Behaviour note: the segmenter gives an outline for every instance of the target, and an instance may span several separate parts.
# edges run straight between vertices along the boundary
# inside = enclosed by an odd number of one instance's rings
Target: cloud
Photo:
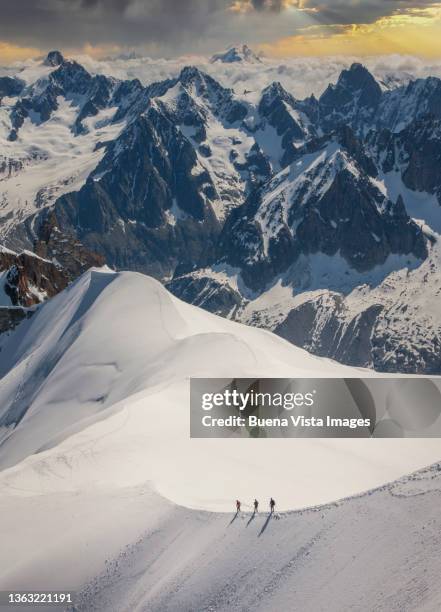
[[[230,0],[34,0],[15,0],[2,6],[0,24],[0,40],[14,44],[57,47],[80,47],[86,43],[99,44],[103,43],[135,46],[139,45],[168,47],[171,49],[178,46],[185,40],[194,39],[196,32],[203,37],[217,18],[227,15]]]
[[[373,23],[382,17],[386,17],[396,14],[404,14],[409,13],[413,14],[419,10],[423,12],[431,7],[441,5],[440,0],[236,0],[235,6],[243,11],[271,12],[278,12],[283,10],[294,9],[307,13],[317,22],[330,23],[337,25],[352,24],[364,24]]]
[[[397,14],[413,13],[416,9],[424,10],[428,8],[441,5],[439,0],[353,0],[349,3],[348,0],[296,0],[292,4],[313,16],[316,21],[326,24],[333,24],[337,25],[354,24],[358,25],[374,23],[379,19]]]
[[[153,55],[174,55],[182,53],[211,53],[231,44],[243,42],[253,45],[269,45],[286,37],[304,35],[307,28],[313,26],[328,28],[344,27],[353,24],[370,24],[391,15],[424,12],[432,7],[441,6],[441,0],[175,0],[13,0],[2,3],[0,26],[0,41],[17,47],[30,48],[60,48],[66,51],[83,49],[87,44],[96,49],[115,48],[138,48]],[[326,34],[333,35],[331,29]]]
[[[277,12],[285,8],[286,4],[283,0],[251,0],[251,4],[255,10],[260,11],[264,10],[275,11]]]
[[[441,77],[441,60],[428,61],[414,56],[389,55],[371,57],[348,56],[324,57],[297,57],[278,59],[264,58],[262,64],[248,64],[244,66],[239,63],[233,64],[211,63],[204,57],[187,57],[170,60],[142,58],[136,58],[131,60],[111,59],[98,61],[85,56],[76,58],[91,72],[112,75],[118,78],[138,78],[145,84],[176,77],[185,65],[191,64],[212,75],[226,87],[232,87],[239,95],[247,89],[247,100],[259,101],[262,89],[277,80],[297,98],[303,98],[313,93],[318,97],[330,82],[336,82],[340,73],[354,62],[363,62],[378,80],[387,80],[391,75],[405,84],[410,78],[425,77],[430,75]]]
[[[25,60],[29,58],[34,57],[41,54],[41,50],[37,48],[33,47],[21,47],[10,43],[0,42],[0,62],[4,63],[8,63],[19,60]]]

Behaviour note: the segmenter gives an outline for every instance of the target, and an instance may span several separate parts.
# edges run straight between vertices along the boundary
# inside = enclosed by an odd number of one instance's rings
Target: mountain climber
[[[274,511],[274,508],[276,503],[274,499],[271,496],[270,500],[270,504],[269,502],[271,513],[275,512]]]
[[[237,512],[239,512],[241,508],[241,502],[238,500],[236,500],[236,508]]]
[[[255,513],[258,512],[258,507],[259,503],[257,499],[255,499],[254,502],[254,511]]]

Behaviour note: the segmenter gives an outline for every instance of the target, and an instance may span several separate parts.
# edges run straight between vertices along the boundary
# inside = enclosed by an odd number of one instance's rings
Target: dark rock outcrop
[[[15,254],[8,251],[0,251],[0,271],[6,272],[6,278],[4,289],[13,306],[29,307],[39,303],[45,299],[55,295],[67,286],[68,278],[61,268],[49,261],[41,258],[30,252]]]
[[[274,329],[275,333],[295,344],[319,356],[331,358],[346,364],[358,367],[372,367],[374,359],[372,339],[373,331],[378,316],[383,310],[383,305],[372,305],[348,320],[343,295],[336,293],[330,293],[306,301],[289,313],[285,320]]]
[[[61,270],[68,282],[72,281],[84,272],[91,267],[100,267],[104,265],[105,259],[101,256],[86,248],[73,234],[66,231],[61,231],[55,213],[51,210],[44,219],[38,231],[38,238],[34,245],[35,253],[42,258],[56,263],[57,267]]]
[[[333,130],[338,126],[343,124],[350,125],[357,130],[363,125],[373,121],[382,97],[381,87],[367,69],[359,63],[355,63],[347,70],[343,70],[336,84],[330,85],[320,97],[319,102],[320,123],[325,131]]]
[[[45,57],[44,64],[47,66],[55,67],[59,66],[65,62],[64,58],[60,51],[56,50],[53,50],[48,53],[46,59]]]
[[[11,331],[21,322],[25,319],[30,317],[33,313],[32,310],[16,307],[12,308],[4,307],[0,307],[0,334]]]
[[[222,283],[214,278],[205,276],[194,277],[191,274],[178,277],[165,285],[173,293],[185,301],[220,316],[229,317],[234,318],[235,311],[241,307],[243,303],[243,299],[241,295],[232,289],[228,284]]]
[[[2,76],[0,79],[0,99],[5,96],[9,97],[13,97],[19,95],[23,89],[25,83],[16,77]]]

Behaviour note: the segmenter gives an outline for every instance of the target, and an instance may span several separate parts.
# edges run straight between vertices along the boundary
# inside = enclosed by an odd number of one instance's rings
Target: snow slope
[[[18,141],[10,142],[7,138],[11,128],[9,114],[16,100],[11,98],[11,105],[3,104],[0,110],[0,166],[4,166],[4,171],[0,171],[0,208],[2,212],[2,222],[1,236],[6,235],[9,229],[43,206],[50,206],[59,197],[67,192],[79,190],[104,155],[104,148],[96,147],[99,142],[116,138],[123,126],[122,122],[113,124],[109,122],[117,109],[113,108],[100,111],[95,117],[86,119],[87,133],[73,137],[71,131],[79,110],[72,101],[65,100],[60,96],[58,100],[59,108],[43,126],[27,118],[19,132]]]
[[[11,472],[5,471],[3,483],[38,492],[69,491],[98,484],[107,487],[135,486],[150,480],[164,496],[193,507],[226,510],[238,493],[243,496],[264,495],[270,488],[285,508],[328,501],[377,485],[435,461],[441,449],[439,440],[283,440],[189,439],[188,380],[190,376],[243,377],[312,377],[374,375],[309,355],[269,332],[231,322],[179,301],[154,280],[138,273],[114,273],[105,269],[89,271],[66,290],[39,308],[38,312],[2,341],[0,356],[0,386],[1,424],[0,465],[4,468],[18,464]],[[41,464],[56,462],[57,481],[40,479]],[[303,465],[295,487],[286,489],[291,477],[285,466]],[[200,472],[203,480],[193,477]]]
[[[190,376],[243,377],[311,377],[375,375],[312,356],[268,332],[228,321],[182,302],[168,293],[160,283],[141,274],[94,269],[83,275],[70,287],[40,307],[37,313],[2,340],[0,356],[0,386],[1,424],[0,465],[8,468],[30,455],[53,447],[54,457],[64,456],[62,463],[78,465],[61,487],[70,490],[96,481],[111,486],[136,485],[150,479],[161,492],[179,502],[192,506],[227,509],[239,480],[250,497],[259,486],[263,495],[267,486],[275,487],[287,508],[306,503],[319,503],[376,485],[436,460],[441,447],[437,440],[395,440],[398,452],[392,455],[390,443],[380,440],[265,440],[265,449],[279,466],[301,462],[305,467],[302,485],[286,495],[286,474],[283,470],[274,481],[274,466],[254,440],[189,440],[188,380]],[[27,459],[26,469],[18,472],[24,483],[32,481],[42,456],[38,454]],[[192,478],[203,463],[211,481],[202,487]],[[95,461],[90,465],[83,454],[78,455],[78,445],[94,446]],[[259,456],[250,463],[257,472],[250,476],[249,454],[253,454],[258,448]],[[174,452],[171,456],[164,442],[173,441]],[[230,466],[228,483],[224,482],[226,466]],[[233,468],[244,461],[242,474]],[[176,456],[180,460],[180,472],[176,473]]]
[[[311,376],[319,371],[328,376],[352,372],[333,363],[315,358],[268,333],[225,321],[186,304],[171,296],[157,281],[136,273],[114,273],[109,270],[95,270],[85,274],[72,286],[44,305],[34,317],[18,328],[17,332],[2,340],[0,359],[0,396],[2,425],[0,455],[0,466],[9,465],[69,434],[72,427],[146,389],[151,393],[165,385],[178,384],[184,405],[188,396],[184,386],[188,376],[244,376],[251,373],[256,376],[283,375]]]
[[[136,544],[127,548],[93,581],[81,593],[79,610],[172,612],[178,610],[230,612],[238,611],[301,610],[308,612],[353,610],[400,611],[406,610],[431,611],[440,610],[441,592],[437,578],[441,569],[439,554],[441,520],[438,511],[441,489],[440,466],[436,467],[373,492],[325,506],[269,517],[266,511],[257,517],[249,513],[238,517],[189,511],[165,506]]]
[[[229,511],[233,500],[240,496],[246,511],[255,495],[263,502],[272,494],[281,510],[326,502],[374,487],[437,460],[441,450],[440,440],[400,439],[311,440],[305,439],[189,439],[188,376],[355,376],[361,372],[312,356],[268,332],[227,321],[179,301],[154,280],[137,273],[113,273],[104,269],[87,272],[66,290],[40,307],[35,315],[4,340],[0,354],[2,416],[9,411],[9,427],[4,427],[0,455],[0,509],[1,515],[0,588],[86,588],[84,610],[190,610],[283,609],[299,596],[305,610],[321,610],[324,604],[313,587],[316,566],[340,610],[345,600],[356,602],[354,593],[337,587],[351,578],[349,561],[356,555],[360,567],[386,550],[384,576],[376,564],[372,574],[363,574],[365,597],[378,596],[393,565],[405,561],[412,551],[412,571],[404,576],[399,569],[389,586],[409,584],[399,597],[423,597],[417,586],[422,579],[423,552],[432,564],[432,550],[418,531],[423,522],[429,526],[427,537],[439,532],[438,473],[427,473],[420,486],[424,489],[430,480],[432,493],[403,500],[391,496],[392,488],[318,511],[282,514],[279,522],[264,516],[240,518],[230,524],[232,517],[218,512]],[[414,495],[405,482],[397,493]],[[378,544],[371,544],[374,528],[378,534]],[[22,420],[13,428],[12,416]],[[430,572],[438,568],[434,560]]]
[[[441,529],[439,508],[441,489],[441,467],[439,463],[429,469],[362,495],[325,505],[268,516],[265,498],[261,499],[261,514],[254,516],[248,509],[240,515],[192,510],[167,502],[145,486],[102,491],[93,486],[80,492],[36,495],[15,488],[0,498],[2,541],[0,583],[1,589],[72,589],[78,592],[75,611],[119,612],[234,611],[301,610],[308,612],[340,612],[344,610],[390,612],[406,611],[435,612],[441,606],[441,590],[439,586]],[[40,480],[58,479],[52,463],[40,471]]]

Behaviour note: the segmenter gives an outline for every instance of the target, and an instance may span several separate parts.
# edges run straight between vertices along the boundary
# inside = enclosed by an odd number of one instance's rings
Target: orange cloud
[[[0,64],[7,64],[44,55],[51,49],[42,49],[31,47],[24,47],[0,41]],[[123,50],[121,46],[109,44],[97,45],[87,43],[81,47],[63,48],[62,51],[67,56],[71,55],[84,54],[97,59],[121,52]]]
[[[301,34],[281,39],[271,44],[261,44],[260,49],[267,55],[276,57],[297,56],[355,55],[359,56],[368,55],[382,55],[392,53],[400,53],[418,55],[430,58],[441,57],[441,48],[439,43],[441,35],[441,4],[427,9],[410,11],[404,14],[398,14],[382,18],[371,24],[354,24],[346,26],[330,26],[312,25],[303,29]]]
[[[0,41],[0,63],[7,64],[20,60],[25,60],[42,54],[42,51],[40,49],[31,47],[23,47],[5,42]]]
[[[87,42],[82,48],[80,52],[90,56],[96,59],[100,59],[111,55],[119,53],[123,50],[121,46],[117,45],[109,44],[97,45],[93,45]],[[79,50],[71,50],[72,53],[77,53]]]

